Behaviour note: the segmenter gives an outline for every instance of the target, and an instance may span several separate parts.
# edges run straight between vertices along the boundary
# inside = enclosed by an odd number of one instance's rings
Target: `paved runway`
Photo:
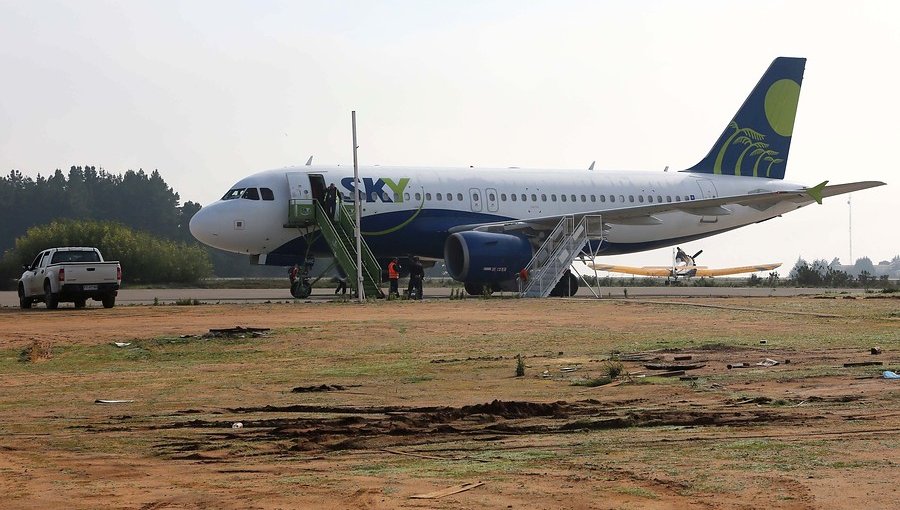
[[[291,296],[288,287],[265,289],[170,289],[166,288],[152,289],[123,289],[118,292],[117,305],[144,305],[153,304],[156,299],[161,304],[171,304],[180,300],[195,299],[207,304],[214,303],[254,303],[284,301],[298,301]],[[862,293],[863,289],[827,289],[736,287],[682,287],[600,287],[599,292],[601,297],[623,298],[628,297],[782,297],[803,295],[834,294],[843,292]],[[450,288],[444,287],[424,288],[426,299],[447,299],[450,294]],[[0,292],[0,307],[18,307],[18,298],[15,291]],[[332,289],[315,289],[312,296],[304,301],[327,301],[335,297]],[[589,289],[582,287],[577,294],[577,298],[591,299],[595,297]],[[100,302],[89,301],[88,306],[100,307]],[[72,303],[64,303],[59,306],[72,307]],[[513,293],[501,293],[497,295],[513,296]]]

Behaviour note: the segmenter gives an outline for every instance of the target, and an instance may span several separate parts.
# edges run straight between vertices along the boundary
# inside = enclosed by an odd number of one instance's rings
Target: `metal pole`
[[[849,264],[854,266],[855,262],[853,259],[852,252],[852,202],[851,204],[852,197],[852,193],[848,197],[848,226],[849,248],[849,253],[850,259]]]
[[[363,286],[363,282],[361,248],[361,206],[359,193],[360,187],[361,189],[358,169],[356,125],[356,111],[351,111],[352,127],[353,151],[354,183],[355,232],[356,246],[356,253],[357,283],[358,301],[361,303],[365,301],[365,294]]]

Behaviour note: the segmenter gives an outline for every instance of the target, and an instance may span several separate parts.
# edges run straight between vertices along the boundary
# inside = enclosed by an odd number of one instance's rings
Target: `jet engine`
[[[532,247],[528,240],[522,237],[512,235],[472,231],[451,234],[445,242],[444,251],[445,264],[449,274],[456,280],[472,284],[494,284],[515,279],[518,272],[526,266],[533,256]]]

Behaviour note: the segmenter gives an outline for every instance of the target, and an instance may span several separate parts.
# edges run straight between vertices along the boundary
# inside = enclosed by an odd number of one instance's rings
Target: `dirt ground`
[[[859,298],[694,298],[646,300],[550,300],[478,299],[358,304],[329,302],[182,306],[122,306],[112,309],[0,310],[0,507],[9,508],[610,508],[744,508],[827,509],[895,506],[900,478],[900,381],[882,378],[883,370],[900,370],[900,299]],[[213,337],[208,330],[235,326],[272,329]],[[516,377],[517,356],[521,356],[525,376]]]

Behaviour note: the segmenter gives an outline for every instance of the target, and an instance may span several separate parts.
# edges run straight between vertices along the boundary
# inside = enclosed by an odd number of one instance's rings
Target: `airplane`
[[[603,271],[648,276],[666,277],[666,284],[679,278],[685,278],[715,276],[721,276],[772,270],[780,267],[781,263],[762,264],[756,265],[711,269],[705,266],[696,265],[696,259],[704,250],[699,251],[693,255],[689,255],[679,247],[673,251],[672,266],[648,266],[638,267],[604,264],[593,261],[587,261],[586,266],[599,271]]]
[[[359,190],[348,167],[307,165],[258,172],[238,181],[217,201],[199,210],[190,221],[190,232],[201,242],[222,250],[249,255],[251,264],[289,266],[317,255],[330,256],[329,246],[316,234],[317,226],[291,227],[286,221],[291,200],[321,199],[328,184],[336,184],[344,201],[352,203],[353,193],[358,191],[361,205],[361,229],[365,240],[384,270],[390,258],[417,255],[424,263],[444,260],[448,273],[470,293],[478,296],[486,290],[517,290],[517,277],[551,230],[568,214],[577,221],[586,216],[602,215],[604,238],[590,240],[585,248],[595,255],[627,254],[689,242],[771,219],[829,197],[883,185],[880,181],[808,186],[784,180],[806,58],[776,57],[703,159],[689,168],[676,172],[603,171],[583,169],[455,168],[361,166]],[[569,271],[558,281],[557,288],[577,289],[578,281]]]

